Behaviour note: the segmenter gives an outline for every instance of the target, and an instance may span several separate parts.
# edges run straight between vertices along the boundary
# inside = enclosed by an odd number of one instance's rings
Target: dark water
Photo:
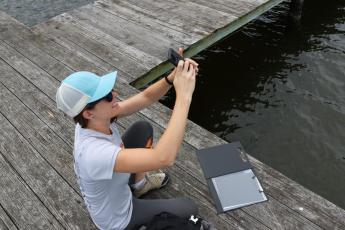
[[[193,121],[228,141],[241,141],[248,152],[252,155],[308,188],[340,206],[345,208],[345,115],[345,0],[305,0],[303,15],[299,29],[291,29],[287,27],[288,3],[280,4],[235,34],[213,46],[194,58],[199,62],[201,67],[189,117]],[[0,10],[5,11],[27,25],[31,26],[71,9],[94,1],[90,0],[0,0]],[[162,102],[169,107],[173,107],[174,95],[172,91]]]
[[[240,141],[250,154],[315,192],[345,209],[345,42],[345,0],[316,1],[305,1],[300,29],[292,29],[287,26],[288,3],[280,4],[235,34],[225,39],[193,58],[200,63],[200,70],[191,108],[189,119],[228,141]],[[169,107],[173,106],[174,96],[172,92],[162,102]]]

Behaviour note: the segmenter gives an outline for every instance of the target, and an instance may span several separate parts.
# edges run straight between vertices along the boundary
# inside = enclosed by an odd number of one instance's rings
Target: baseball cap
[[[87,104],[102,98],[108,94],[114,87],[117,75],[117,71],[101,76],[99,76],[93,73],[85,71],[81,71],[72,74],[65,78],[58,89],[56,94],[56,98],[57,108],[61,110],[71,117],[74,117],[80,113],[84,109]]]

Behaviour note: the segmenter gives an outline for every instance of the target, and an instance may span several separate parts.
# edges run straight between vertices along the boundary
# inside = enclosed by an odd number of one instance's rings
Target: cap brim
[[[107,74],[105,76],[104,74],[101,78],[100,76],[100,81],[96,90],[93,96],[89,101],[88,103],[99,100],[100,99],[105,96],[114,88],[117,76],[117,71]]]

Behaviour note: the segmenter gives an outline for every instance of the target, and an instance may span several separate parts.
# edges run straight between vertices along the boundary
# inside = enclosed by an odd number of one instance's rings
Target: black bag
[[[164,212],[161,213],[153,217],[153,218],[148,224],[136,229],[145,230],[200,230],[201,226],[201,223],[202,219],[198,217],[191,216],[191,218],[189,219],[185,219],[170,213]]]

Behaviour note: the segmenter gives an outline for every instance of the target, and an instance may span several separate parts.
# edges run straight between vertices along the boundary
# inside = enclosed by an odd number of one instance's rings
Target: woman
[[[116,72],[101,77],[89,72],[78,72],[70,75],[62,83],[57,92],[56,98],[58,108],[74,119],[76,123],[74,146],[74,168],[86,206],[96,226],[101,229],[129,229],[147,222],[155,215],[165,211],[184,217],[197,213],[197,207],[192,200],[185,198],[148,200],[138,198],[150,190],[160,188],[167,184],[169,178],[167,174],[161,172],[157,173],[145,173],[147,172],[172,166],[174,162],[183,138],[189,109],[195,85],[195,78],[198,70],[197,63],[190,59],[180,62],[176,68],[166,79],[162,79],[136,95],[126,100],[117,102],[115,98],[118,94],[112,90],[115,84]],[[168,91],[173,84],[176,92],[176,100],[172,115],[165,131],[159,140],[155,148],[152,148],[153,130],[148,122],[136,122],[127,130],[121,138],[115,124],[114,120],[134,113],[154,103]],[[183,50],[179,48],[179,52],[182,56]]]

